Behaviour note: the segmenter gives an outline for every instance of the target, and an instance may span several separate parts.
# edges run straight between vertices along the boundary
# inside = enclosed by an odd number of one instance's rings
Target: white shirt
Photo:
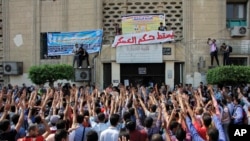
[[[107,123],[96,123],[94,120],[96,119],[94,117],[90,117],[90,122],[92,129],[93,130],[97,132],[98,134],[98,138],[100,141],[100,136],[101,132],[109,128],[110,124],[109,120]]]
[[[71,132],[70,131],[69,137],[69,141],[74,141],[75,135],[75,130]],[[46,139],[46,141],[47,141],[47,140]]]
[[[119,133],[119,132],[116,127],[109,127],[109,128],[105,130],[102,132],[101,133],[100,137],[100,141],[118,141]]]

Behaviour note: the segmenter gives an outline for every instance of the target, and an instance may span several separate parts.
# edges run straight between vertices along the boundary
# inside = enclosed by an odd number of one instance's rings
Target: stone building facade
[[[96,54],[90,54],[90,63],[92,67],[91,82],[97,84],[101,88],[105,87],[111,83],[118,83],[128,79],[132,82],[151,82],[153,78],[157,83],[164,82],[172,87],[178,83],[187,83],[197,87],[200,81],[205,82],[205,75],[210,65],[210,61],[209,48],[206,43],[208,38],[212,38],[217,40],[218,45],[225,42],[233,47],[233,51],[231,54],[231,61],[236,65],[249,65],[250,47],[250,10],[250,0],[0,0],[1,4],[0,27],[0,60],[3,62],[9,61],[18,62],[23,62],[23,74],[16,76],[3,75],[4,65],[0,65],[1,83],[7,84],[9,83],[21,85],[22,83],[33,84],[28,78],[27,72],[30,66],[34,65],[63,63],[68,64],[72,64],[73,56],[63,56],[55,58],[44,59],[44,51],[43,44],[45,43],[44,34],[48,32],[64,32],[81,31],[95,29],[103,29],[104,33],[103,44],[101,52]],[[145,63],[120,64],[116,62],[116,48],[112,48],[111,45],[115,36],[115,24],[121,24],[121,16],[129,14],[149,14],[164,13],[166,17],[166,25],[168,30],[173,30],[175,34],[175,41],[170,43],[164,43],[162,48],[171,48],[171,55],[163,55],[162,63],[157,63],[153,64]],[[147,68],[148,72],[147,76],[138,74],[136,71],[131,72],[131,78],[127,68],[139,68],[141,67]],[[247,30],[245,33],[239,33],[240,26]],[[222,63],[222,55],[219,53],[219,59],[221,65]]]

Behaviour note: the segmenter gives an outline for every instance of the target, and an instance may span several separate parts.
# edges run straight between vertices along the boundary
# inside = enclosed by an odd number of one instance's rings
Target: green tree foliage
[[[29,77],[33,83],[40,85],[41,84],[45,84],[46,82],[50,82],[48,83],[53,84],[53,82],[57,80],[64,79],[69,80],[73,78],[74,74],[74,70],[72,66],[64,64],[47,65],[46,63],[46,65],[34,66],[32,66],[29,70]]]
[[[224,67],[219,67],[212,69],[208,70],[207,75],[207,81],[209,84],[213,84],[230,85],[236,85],[245,83],[245,84],[250,82],[250,67],[246,66],[222,66]]]

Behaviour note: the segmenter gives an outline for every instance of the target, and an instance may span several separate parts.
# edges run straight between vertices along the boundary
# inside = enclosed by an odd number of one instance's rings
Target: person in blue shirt
[[[243,109],[241,105],[240,104],[241,101],[236,96],[233,101],[234,105],[234,111],[232,117],[233,121],[233,125],[234,124],[240,125],[243,124]]]
[[[209,127],[207,130],[207,137],[208,141],[226,141],[225,135],[223,129],[219,120],[217,116],[213,115],[215,116],[212,117],[215,124],[215,127]],[[199,135],[196,129],[195,129],[193,124],[192,123],[192,122],[188,116],[186,115],[185,117],[187,126],[192,136],[193,141],[204,141]]]
[[[75,133],[72,133],[72,138],[70,136],[70,140],[79,141],[86,141],[86,134],[92,129],[88,127],[84,127],[82,123],[83,123],[84,117],[83,115],[77,115],[76,118],[79,128],[78,128],[74,131],[73,132]],[[73,138],[74,136],[74,139],[71,139]]]

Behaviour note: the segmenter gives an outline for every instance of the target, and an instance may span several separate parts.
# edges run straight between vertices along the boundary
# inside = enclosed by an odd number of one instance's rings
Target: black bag
[[[231,46],[229,46],[229,52],[231,53],[233,50]]]

